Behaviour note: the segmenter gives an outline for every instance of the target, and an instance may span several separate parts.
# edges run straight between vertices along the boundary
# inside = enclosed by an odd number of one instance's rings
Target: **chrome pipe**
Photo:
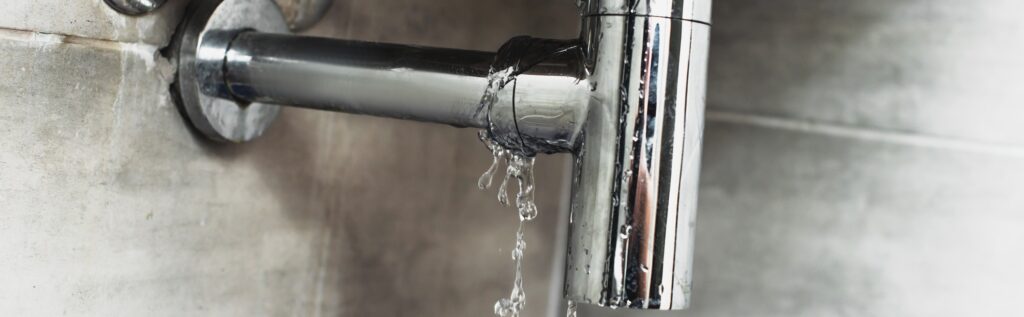
[[[477,115],[482,93],[488,85],[487,75],[495,54],[475,51],[432,48],[253,32],[243,32],[235,37],[225,54],[224,79],[231,97],[241,101],[285,105],[324,110],[446,124],[462,127],[487,128],[486,117]]]
[[[514,152],[530,156],[540,153],[551,153],[571,152],[578,146],[589,106],[590,88],[582,43],[577,40],[554,40],[525,37],[517,37],[507,42],[499,51],[492,69],[498,73],[507,70],[507,82],[497,90],[494,102],[488,110],[489,134],[498,143]]]
[[[550,40],[521,37],[513,39],[495,53],[282,35],[286,21],[270,0],[212,0],[197,2],[183,24],[174,49],[178,52],[179,70],[177,88],[184,109],[197,129],[214,139],[243,142],[260,135],[276,115],[276,104],[448,124],[485,129],[496,142],[520,155],[567,152],[575,155],[564,294],[570,300],[604,306],[668,310],[686,308],[690,302],[694,227],[703,128],[710,21],[710,0],[595,0],[582,4],[583,32],[578,40]]]
[[[711,0],[590,0],[582,5],[582,12],[584,16],[596,16],[609,15],[632,16],[661,17],[692,21],[708,24],[711,24]]]
[[[619,15],[594,15],[585,18],[583,36],[591,72],[589,79],[594,88],[581,144],[575,153],[565,295],[570,300],[604,306],[646,309],[683,309],[689,305],[694,229],[703,125],[709,26],[704,23],[665,17]]]
[[[227,31],[210,33],[207,49],[218,52],[200,59],[203,68],[221,72],[207,77],[202,89],[206,94],[247,103],[286,105],[323,110],[488,129],[493,137],[504,146],[524,154],[568,152],[574,148],[583,126],[588,98],[582,52],[578,41],[567,41],[524,38],[506,45],[497,53],[342,40],[244,31]],[[495,92],[494,104],[484,104],[482,96],[491,82],[490,70],[504,67],[516,68]],[[219,42],[213,40],[221,37],[233,39]]]

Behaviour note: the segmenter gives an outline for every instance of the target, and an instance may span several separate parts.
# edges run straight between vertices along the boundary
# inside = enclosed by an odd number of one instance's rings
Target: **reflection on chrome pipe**
[[[585,16],[610,15],[617,15],[663,17],[693,21],[711,24],[711,0],[591,0],[583,5],[582,11]]]
[[[540,153],[550,153],[570,152],[576,148],[586,116],[590,94],[583,49],[579,40],[555,40],[526,37],[516,37],[502,46],[492,67],[498,74],[503,70],[511,70],[507,77],[510,82],[497,92],[497,101],[489,111],[490,125],[490,134],[495,141],[508,149],[530,156]]]
[[[565,291],[567,299],[606,306],[651,309],[682,309],[689,305],[694,224],[703,124],[705,81],[709,28],[707,24],[661,17],[607,15],[590,17],[585,20],[584,35],[592,74],[589,79],[595,87],[581,147],[577,151],[574,175]]]
[[[486,85],[489,67],[495,54],[475,51],[432,48],[250,32],[237,35],[226,55],[225,80],[234,98],[250,102],[289,105],[333,111],[447,124],[464,127],[487,128],[486,118],[474,116]]]
[[[577,143],[585,118],[589,93],[586,83],[582,52],[577,41],[562,41],[526,38],[510,42],[498,54],[454,49],[431,48],[252,32],[214,32],[207,36],[210,49],[225,51],[203,60],[213,69],[224,69],[222,78],[211,76],[205,90],[206,94],[251,103],[278,104],[317,109],[488,129],[506,147],[527,154],[569,152]],[[481,96],[487,88],[489,71],[501,62],[522,66],[507,86],[498,92],[497,102],[489,109],[481,109]],[[545,46],[565,48],[551,54],[538,53]],[[214,38],[233,37],[232,41],[214,47]],[[527,50],[518,50],[512,43],[523,43]]]

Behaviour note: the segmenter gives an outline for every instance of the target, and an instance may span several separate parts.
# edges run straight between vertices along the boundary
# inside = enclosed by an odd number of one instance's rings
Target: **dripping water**
[[[535,218],[538,213],[534,197],[534,156],[537,151],[520,141],[522,147],[513,148],[505,147],[509,142],[499,142],[495,137],[506,138],[510,136],[496,136],[485,130],[479,132],[480,139],[492,154],[492,163],[477,182],[480,189],[489,189],[502,164],[506,166],[504,177],[498,189],[497,197],[500,204],[504,206],[510,206],[509,191],[513,185],[517,191],[514,202],[519,218],[515,247],[512,254],[515,269],[513,287],[509,297],[500,299],[494,304],[494,314],[503,317],[518,317],[525,306],[525,291],[523,286],[522,261],[525,248],[524,231],[525,223]],[[500,49],[488,75],[488,83],[475,114],[476,118],[485,119],[490,123],[489,130],[494,131],[493,123],[490,119],[491,110],[498,101],[500,91],[514,81],[516,76],[545,60],[559,54],[578,53],[579,44],[569,41],[546,40],[527,37],[518,37],[512,39]],[[571,316],[575,316],[575,304],[572,303],[573,311]]]
[[[537,216],[537,209],[534,199],[534,175],[533,171],[535,158],[516,153],[504,148],[491,140],[485,131],[480,131],[479,136],[492,153],[493,160],[491,165],[478,180],[479,189],[489,189],[493,183],[493,179],[503,161],[506,165],[505,176],[499,188],[497,197],[500,204],[504,206],[510,206],[509,193],[510,181],[514,181],[518,190],[515,201],[517,211],[521,222],[532,220]]]
[[[502,147],[490,139],[484,130],[479,133],[480,138],[492,153],[493,160],[491,165],[478,180],[478,186],[482,189],[489,189],[493,183],[493,179],[502,162],[506,164],[505,175],[498,192],[498,202],[505,206],[510,205],[508,194],[510,181],[514,181],[517,189],[515,203],[519,218],[519,225],[517,230],[515,247],[511,253],[515,268],[513,288],[509,297],[500,299],[495,303],[494,310],[495,314],[502,317],[518,317],[525,305],[525,290],[523,285],[522,260],[525,248],[524,227],[526,222],[533,219],[537,216],[537,209],[534,199],[534,182],[533,169],[535,158],[515,153]]]
[[[567,302],[567,306],[566,317],[576,317],[577,307],[576,303],[574,301],[570,300],[568,301]]]
[[[515,269],[515,273],[513,287],[509,298],[504,298],[500,299],[495,303],[494,310],[495,314],[502,317],[518,317],[525,305],[525,290],[523,286],[522,267],[522,259],[525,248],[525,241],[523,238],[524,233],[523,229],[524,221],[521,220],[517,232],[516,245],[512,253],[513,260]]]

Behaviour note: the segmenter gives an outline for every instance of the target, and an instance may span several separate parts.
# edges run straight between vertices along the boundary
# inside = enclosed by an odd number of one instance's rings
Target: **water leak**
[[[494,314],[503,317],[518,317],[525,306],[525,290],[523,286],[522,267],[522,259],[525,248],[524,231],[524,221],[521,220],[517,232],[516,245],[512,253],[513,263],[514,261],[515,273],[513,287],[509,298],[503,298],[498,300],[494,306]]]
[[[481,130],[478,134],[480,139],[488,148],[492,152],[493,160],[491,165],[483,174],[478,181],[478,187],[482,190],[489,189],[493,181],[493,179],[501,163],[509,154],[507,150],[493,143],[487,135],[486,131]]]
[[[538,214],[534,199],[534,179],[533,172],[534,158],[518,154],[502,147],[488,137],[486,131],[481,131],[479,135],[481,140],[488,148],[492,152],[493,160],[491,165],[478,180],[478,186],[482,189],[489,189],[493,183],[493,179],[503,161],[506,165],[505,176],[498,192],[498,199],[501,204],[507,207],[510,203],[508,193],[510,180],[514,180],[518,190],[515,201],[517,212],[519,216],[519,225],[517,230],[515,247],[512,253],[515,271],[514,276],[513,288],[509,297],[500,299],[494,304],[494,314],[503,317],[518,317],[525,306],[525,290],[523,284],[522,261],[525,248],[524,229],[526,222],[535,218]]]
[[[493,160],[491,165],[483,174],[478,181],[478,186],[482,189],[489,189],[493,183],[493,179],[503,161],[506,166],[505,175],[498,191],[498,201],[504,206],[510,206],[509,193],[509,183],[514,180],[518,190],[515,201],[521,223],[536,218],[538,212],[534,199],[535,188],[533,167],[534,169],[535,158],[515,153],[499,145],[490,138],[485,131],[480,131],[479,137],[492,153]]]
[[[479,132],[479,137],[492,155],[492,163],[478,180],[478,187],[482,189],[490,189],[502,163],[506,166],[504,178],[498,190],[497,196],[499,203],[505,206],[512,205],[508,194],[513,184],[516,188],[515,205],[519,218],[519,224],[516,237],[516,244],[512,254],[515,270],[513,288],[509,297],[500,299],[494,304],[494,314],[503,317],[518,317],[525,306],[525,290],[523,284],[522,261],[525,248],[524,229],[526,222],[536,218],[538,213],[534,197],[534,155],[538,152],[536,148],[528,145],[517,132],[506,135],[494,135],[489,132],[495,130],[491,115],[492,110],[497,102],[501,91],[514,82],[516,76],[541,63],[545,60],[560,54],[575,53],[579,47],[577,42],[539,39],[527,37],[516,37],[505,44],[499,51],[488,75],[488,83],[475,114],[478,118],[483,119],[490,123],[489,129]],[[575,303],[570,303],[573,310],[571,316],[575,316]]]
[[[576,317],[577,313],[577,306],[575,302],[571,300],[570,300],[568,301],[567,302],[567,306],[566,317]]]

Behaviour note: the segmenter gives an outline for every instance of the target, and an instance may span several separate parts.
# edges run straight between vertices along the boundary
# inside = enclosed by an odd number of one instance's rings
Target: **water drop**
[[[503,206],[509,206],[509,201],[507,189],[509,180],[512,177],[507,172],[499,188],[497,196],[499,203]]]
[[[492,163],[490,166],[478,180],[478,187],[481,189],[486,189],[490,188],[495,174],[498,169],[501,160],[504,159],[507,154],[505,150],[498,145],[492,142],[486,131],[482,130],[478,134],[479,138],[492,153]]]
[[[518,317],[525,304],[525,290],[523,285],[522,266],[522,260],[524,251],[526,246],[524,238],[524,228],[523,223],[521,220],[517,233],[516,246],[512,253],[513,260],[515,268],[515,273],[512,292],[509,297],[500,299],[495,303],[494,310],[495,314],[502,317]]]
[[[620,228],[619,237],[622,239],[627,239],[632,229],[632,226],[627,224],[628,225],[622,225]]]
[[[610,304],[609,302],[609,307],[613,308],[617,308],[619,307],[622,300],[621,296],[620,295],[616,295],[612,297],[611,302]]]
[[[570,300],[567,303],[567,308],[566,317],[576,317],[577,308],[577,304],[574,301]]]

